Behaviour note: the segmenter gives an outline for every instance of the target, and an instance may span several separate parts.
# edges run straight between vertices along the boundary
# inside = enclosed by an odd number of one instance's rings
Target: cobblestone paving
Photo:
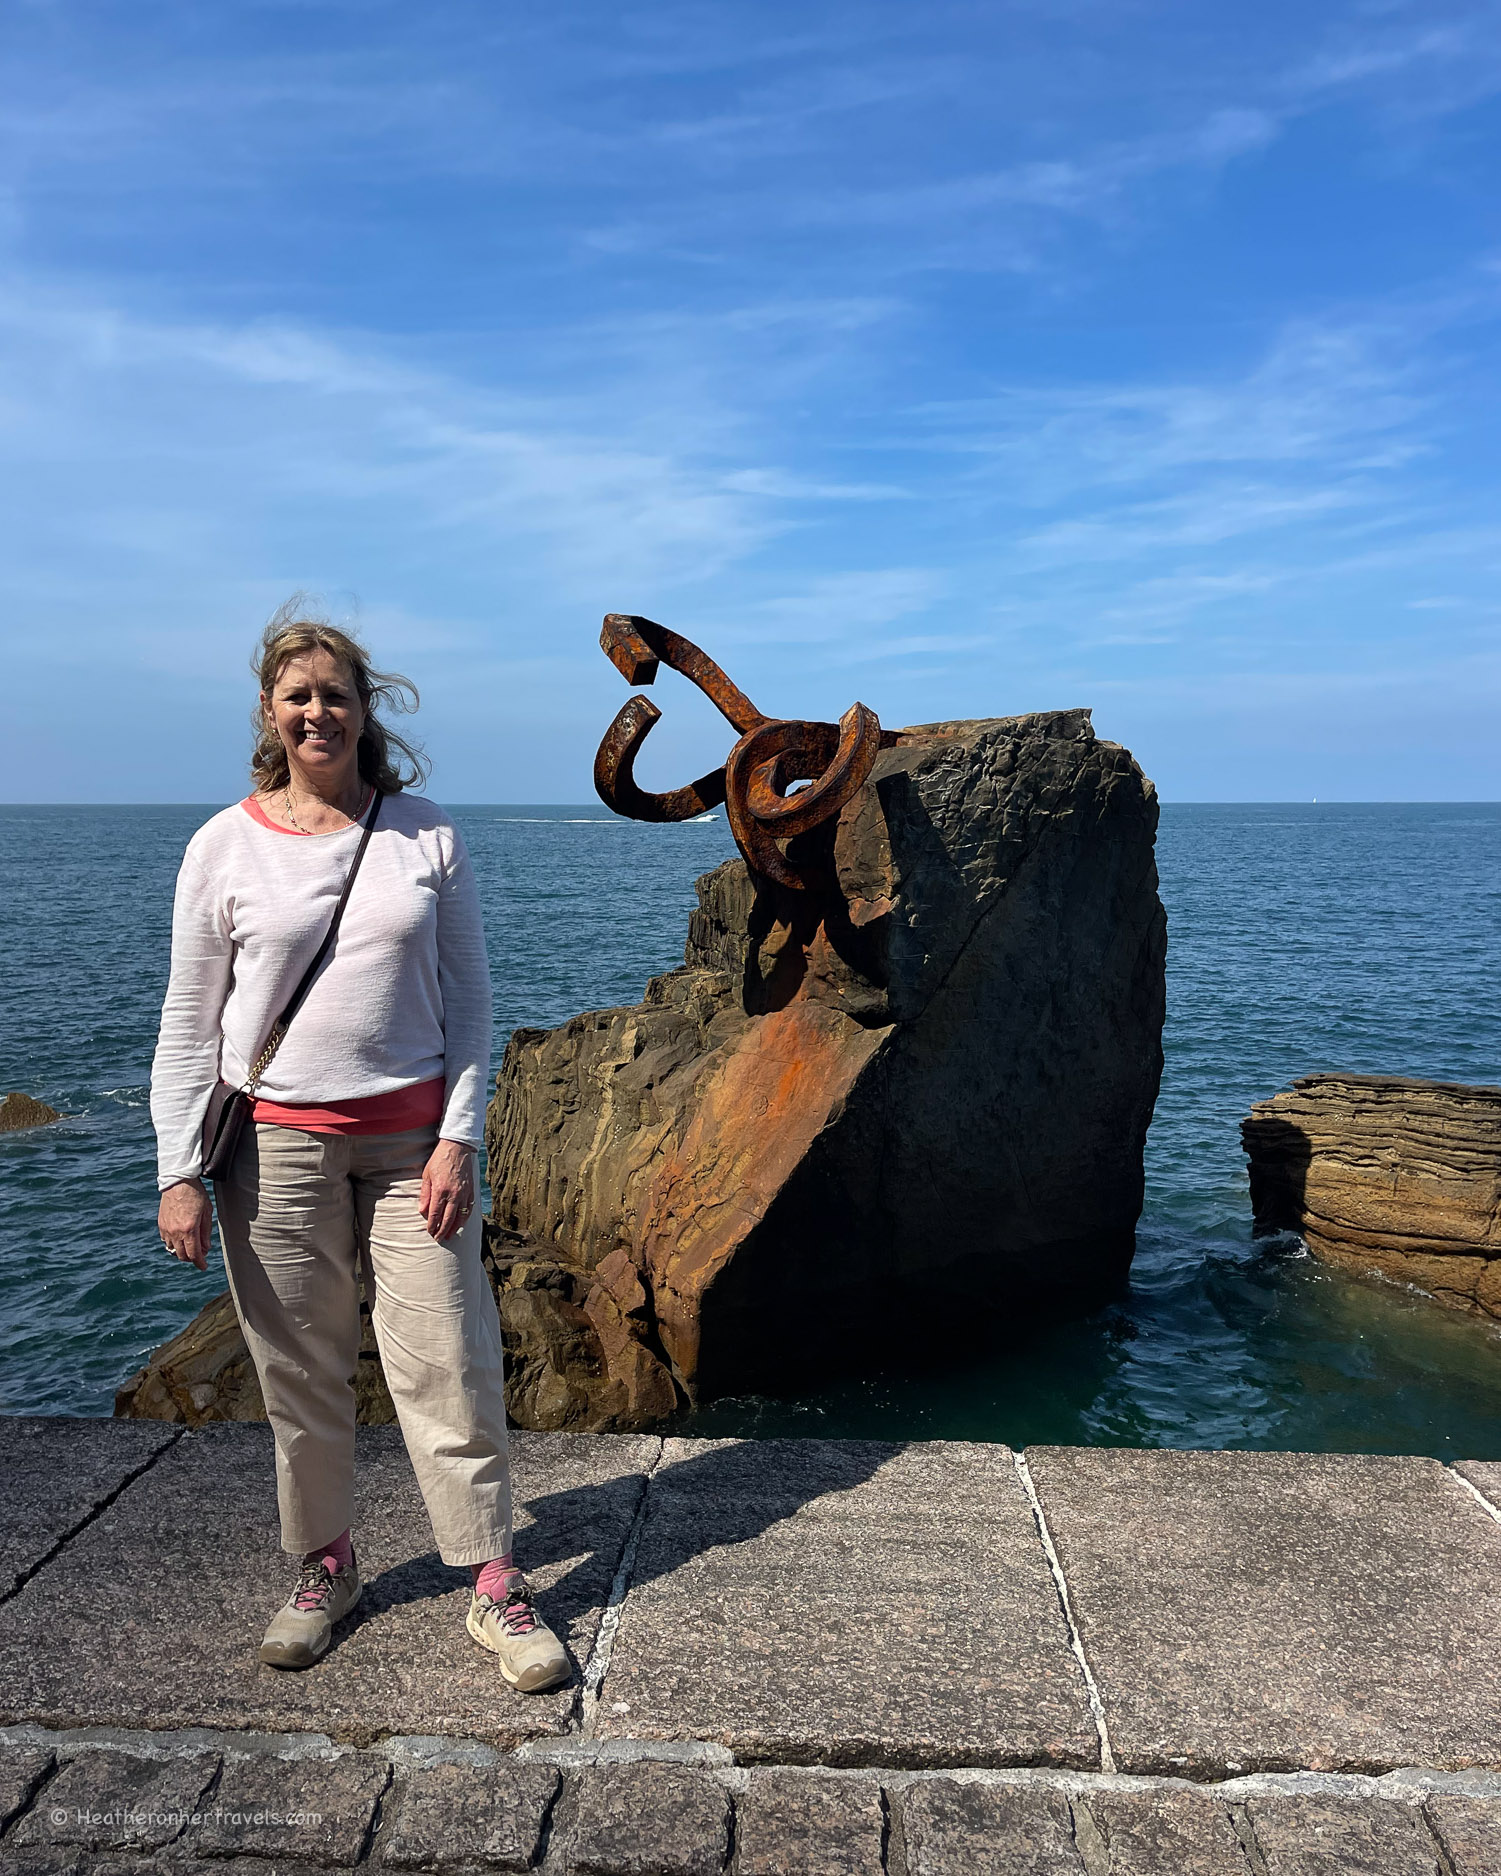
[[[531,1700],[511,1692],[463,1633],[468,1579],[439,1561],[395,1433],[364,1429],[359,1452],[367,1599],[317,1666],[291,1677],[257,1665],[258,1632],[288,1583],[272,1537],[268,1430],[233,1426],[191,1436],[112,1423],[0,1423],[0,1876],[309,1876],[318,1871],[538,1872],[538,1876],[1374,1876],[1501,1876],[1501,1472],[1336,1455],[1110,1453],[853,1442],[723,1442],[524,1435],[517,1443],[518,1550],[577,1668],[570,1685]]]
[[[396,1740],[362,1751],[310,1736],[72,1734],[13,1727],[0,1737],[0,1869],[8,1876],[129,1876],[152,1871],[168,1876],[298,1876],[315,1871],[537,1872],[541,1876],[1055,1876],[1496,1876],[1501,1870],[1501,1776],[1403,1773],[1377,1779],[1308,1774],[1264,1775],[1206,1786],[1106,1775],[984,1770],[923,1773],[732,1765],[726,1753],[626,1743],[503,1753],[473,1741]]]

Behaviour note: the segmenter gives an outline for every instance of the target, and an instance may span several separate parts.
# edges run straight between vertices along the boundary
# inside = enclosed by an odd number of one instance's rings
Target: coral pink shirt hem
[[[252,1104],[251,1116],[254,1121],[325,1134],[371,1135],[401,1132],[439,1124],[444,1114],[446,1081],[440,1077],[382,1094],[339,1101],[335,1105],[285,1104],[257,1098]]]

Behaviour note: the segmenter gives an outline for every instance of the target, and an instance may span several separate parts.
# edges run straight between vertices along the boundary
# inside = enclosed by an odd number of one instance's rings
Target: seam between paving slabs
[[[1501,1512],[1473,1483],[1452,1467],[1445,1467],[1449,1475],[1475,1501],[1491,1520],[1501,1526]]]
[[[19,1573],[11,1589],[0,1595],[0,1607],[19,1594],[29,1582],[104,1511],[108,1508],[182,1439],[188,1429],[183,1425],[162,1445],[152,1451],[143,1462],[126,1475],[119,1484],[89,1509],[82,1518],[65,1531],[43,1556]]]
[[[1256,1839],[1251,1821],[1245,1805],[1231,1803],[1226,1807],[1241,1848],[1243,1858],[1253,1876],[1267,1876],[1267,1870],[1264,1856]]]
[[[1088,1699],[1098,1737],[1102,1772],[1113,1774],[1117,1769],[1101,1695],[1086,1654],[1072,1608],[1068,1586],[1043,1508],[1023,1453],[1016,1450],[1013,1454],[1015,1470],[1030,1505],[1035,1525],[1052,1575],[1057,1596],[1070,1638],[1070,1648],[1078,1663],[1085,1682]]]
[[[1072,1792],[1067,1795],[1071,1832],[1078,1856],[1088,1876],[1110,1876],[1110,1858],[1108,1849],[1082,1792]]]
[[[744,1790],[758,1773],[771,1771],[816,1782],[879,1784],[892,1791],[944,1780],[990,1787],[1045,1788],[1083,1797],[1111,1793],[1188,1792],[1238,1805],[1253,1797],[1322,1796],[1421,1806],[1436,1796],[1464,1796],[1501,1804],[1501,1772],[1476,1769],[1458,1772],[1411,1766],[1383,1774],[1302,1771],[1240,1774],[1232,1778],[1203,1781],[1173,1775],[1109,1773],[1062,1767],[851,1767],[816,1764],[734,1764],[726,1748],[713,1748],[696,1755],[684,1749],[694,1742],[620,1740],[601,1742],[587,1752],[579,1740],[532,1741],[508,1753],[482,1741],[430,1736],[391,1736],[366,1749],[336,1744],[323,1735],[238,1733],[232,1730],[186,1729],[175,1733],[111,1727],[51,1729],[30,1722],[0,1728],[0,1750],[38,1748],[52,1752],[62,1764],[93,1752],[111,1751],[155,1761],[202,1758],[305,1760],[354,1758],[385,1761],[397,1775],[441,1764],[460,1765],[481,1774],[499,1764],[551,1763],[563,1772],[586,1772],[596,1764],[648,1761],[706,1772],[729,1790]]]
[[[1460,1876],[1456,1869],[1438,1829],[1425,1803],[1419,1810],[1419,1816],[1433,1846],[1438,1867],[1443,1876]]]
[[[385,1780],[375,1796],[375,1801],[354,1861],[358,1864],[371,1858],[376,1838],[381,1826],[386,1801],[392,1790],[395,1776],[394,1767],[388,1760]],[[222,1763],[216,1779],[215,1790],[223,1777]]]
[[[583,1738],[593,1738],[598,1721],[604,1682],[610,1666],[615,1641],[632,1578],[639,1542],[648,1512],[651,1483],[665,1456],[666,1439],[658,1438],[656,1453],[643,1474],[641,1493],[623,1548],[592,1650],[584,1671],[575,1717]]]

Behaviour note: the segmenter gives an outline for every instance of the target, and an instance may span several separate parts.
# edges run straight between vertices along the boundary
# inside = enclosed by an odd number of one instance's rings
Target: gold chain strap
[[[261,1079],[278,1049],[285,1033],[283,1024],[279,1020],[274,1027],[266,1044],[252,1069],[247,1081],[245,1091],[248,1095],[254,1093]]]

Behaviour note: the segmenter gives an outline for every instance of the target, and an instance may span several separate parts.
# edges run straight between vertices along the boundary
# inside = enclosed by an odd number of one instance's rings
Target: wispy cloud
[[[1462,111],[1501,88],[1501,9],[1491,0],[1460,0],[1460,4],[1432,5],[1401,0],[1391,7],[1362,11],[1328,23],[1318,50],[1286,71],[1281,86],[1296,108],[1314,107],[1330,94],[1367,95],[1388,113],[1409,117],[1431,117]]]
[[[884,501],[906,499],[910,492],[890,483],[832,483],[794,476],[782,471],[762,469],[748,469],[733,472],[722,479],[722,486],[737,493],[763,496],[780,501]]]
[[[748,608],[751,633],[763,640],[798,644],[844,642],[874,634],[897,621],[927,612],[948,584],[940,570],[920,567],[886,567],[847,571],[808,578],[797,592],[775,594],[761,599]],[[876,642],[884,646],[889,640],[882,634]]]
[[[902,188],[843,192],[812,198],[800,211],[807,219],[825,222],[930,223],[934,218],[967,217],[989,210],[1011,208],[1052,212],[1066,216],[1104,216],[1114,212],[1131,186],[1169,169],[1214,169],[1273,140],[1278,130],[1274,119],[1263,111],[1226,107],[1184,132],[1154,135],[1100,147],[1074,156],[1027,162]]]
[[[1030,491],[1040,500],[1086,484],[1136,483],[1169,471],[1253,464],[1335,463],[1352,470],[1396,466],[1424,447],[1420,426],[1431,400],[1416,345],[1442,316],[1424,306],[1408,315],[1371,309],[1352,321],[1295,321],[1276,336],[1266,354],[1241,375],[1226,372],[1185,380],[1165,376],[1146,382],[1003,386],[987,397],[927,407],[918,415],[930,425],[933,447],[998,461],[1011,473],[1025,471]]]
[[[1097,565],[1115,559],[1132,559],[1164,549],[1215,546],[1246,537],[1262,537],[1273,531],[1306,524],[1355,505],[1358,495],[1347,489],[1320,489],[1298,492],[1265,485],[1219,485],[1205,494],[1192,493],[1119,507],[1107,516],[1064,520],[1022,538],[1021,549],[1044,560],[1088,560]]]
[[[238,738],[246,634],[294,586],[358,597],[373,632],[425,682],[434,743],[472,752],[460,793],[577,793],[598,721],[620,694],[593,641],[604,608],[650,611],[726,650],[738,678],[780,708],[839,711],[856,692],[893,720],[1116,698],[1126,715],[1155,695],[1186,739],[1206,697],[1234,713],[1246,673],[1335,686],[1341,670],[1440,668],[1484,689],[1477,639],[1494,628],[1498,298],[1490,117],[1472,107],[1501,89],[1499,0],[1343,0],[1314,11],[1040,0],[986,10],[966,0],[617,8],[570,0],[548,11],[310,0],[292,7],[13,9],[0,85],[0,487],[15,543],[0,573],[15,660],[99,672],[112,694],[150,680],[149,709],[220,694]],[[654,760],[687,766],[722,753],[721,728],[676,707],[653,738]],[[38,743],[1,695],[0,752],[30,790]],[[87,735],[101,765],[138,760],[102,705]]]
[[[297,586],[327,593],[338,610],[361,601],[383,657],[415,667],[433,728],[501,711],[512,726],[503,745],[514,769],[538,759],[575,777],[543,792],[577,794],[582,751],[542,730],[585,691],[607,695],[609,673],[592,649],[600,612],[615,607],[669,612],[775,538],[813,480],[767,463],[764,434],[745,450],[746,415],[701,394],[691,365],[677,385],[659,375],[632,409],[617,385],[601,411],[586,396],[548,396],[405,360],[388,340],[277,323],[175,323],[97,304],[75,290],[37,283],[0,301],[0,487],[15,541],[0,578],[10,657],[32,670],[60,663],[89,670],[106,691],[144,681],[192,694],[194,722],[223,718],[227,748],[238,747],[245,656],[256,622]],[[95,725],[89,762],[131,762],[123,719]],[[7,760],[28,763],[9,784],[26,786],[36,761],[12,735]],[[458,792],[486,796],[498,786],[487,762]],[[681,442],[665,440],[659,399],[675,413]]]

